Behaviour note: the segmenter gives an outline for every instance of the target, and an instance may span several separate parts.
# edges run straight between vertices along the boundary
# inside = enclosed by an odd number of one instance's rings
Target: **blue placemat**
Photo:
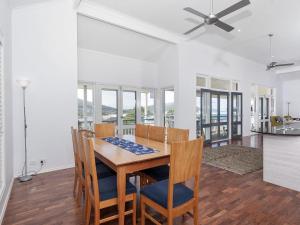
[[[116,137],[107,137],[109,138],[105,138],[101,139],[103,140],[117,146],[133,153],[137,155],[149,154],[154,153],[159,151],[139,144],[134,143],[134,142]]]

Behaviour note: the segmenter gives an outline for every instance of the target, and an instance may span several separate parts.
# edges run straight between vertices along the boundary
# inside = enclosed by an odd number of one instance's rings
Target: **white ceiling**
[[[78,47],[98,51],[105,52],[111,54],[143,60],[153,62],[157,61],[162,52],[171,45],[170,43],[157,39],[150,37],[125,29],[103,22],[83,16],[79,15],[78,18]]]
[[[275,34],[273,54],[276,57],[272,60],[279,61],[300,61],[300,0],[251,0],[251,5],[246,7],[239,11],[224,17],[223,21],[228,23],[236,28],[233,32],[227,33],[213,26],[202,28],[190,35],[190,38],[237,54],[242,56],[264,64],[270,61],[267,34],[271,32]],[[165,0],[161,1],[145,0],[88,0],[103,6],[118,11],[177,34],[181,34],[202,22],[202,19],[182,10],[185,7],[189,6],[204,13],[208,13],[210,9],[210,0]],[[214,12],[218,12],[239,1],[237,0],[215,0]],[[118,38],[104,33],[101,37],[108,41],[113,41],[118,42]],[[82,29],[97,29],[95,24],[89,23],[90,28],[82,27]],[[130,45],[132,37],[128,34],[125,37]],[[97,28],[100,29],[108,29],[115,35],[119,35],[107,27]],[[99,36],[90,38],[96,43]],[[115,51],[123,51],[116,49],[122,46],[116,46]],[[139,51],[135,47],[132,51]],[[82,17],[78,23],[83,21]],[[241,32],[236,31],[240,28]],[[145,58],[149,57],[146,54]]]

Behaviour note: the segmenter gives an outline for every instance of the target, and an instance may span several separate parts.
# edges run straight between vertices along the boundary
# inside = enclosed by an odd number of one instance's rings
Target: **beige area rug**
[[[228,145],[215,148],[210,148],[208,147],[204,149],[203,159],[203,163],[216,167],[223,169],[242,175],[259,170],[263,168],[263,153],[262,149],[259,149],[234,145]]]

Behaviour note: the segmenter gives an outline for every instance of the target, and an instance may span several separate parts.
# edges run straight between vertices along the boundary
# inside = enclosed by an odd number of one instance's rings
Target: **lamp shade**
[[[17,80],[17,83],[23,88],[29,87],[27,86],[31,83],[30,80],[24,79],[20,80]]]

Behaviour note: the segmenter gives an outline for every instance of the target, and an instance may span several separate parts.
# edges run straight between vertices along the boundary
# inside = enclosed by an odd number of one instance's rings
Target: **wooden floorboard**
[[[200,197],[199,206],[200,224],[206,225],[300,225],[300,193],[295,191],[273,185],[262,181],[262,170],[241,176],[221,169],[206,165],[203,165],[200,184]],[[27,183],[21,183],[15,181],[4,219],[3,225],[60,225],[64,224],[77,225],[81,225],[83,221],[82,216],[82,210],[77,204],[72,195],[73,179],[74,174],[72,169],[68,169],[42,174],[35,176],[33,180]],[[193,224],[193,219],[187,215],[183,218],[179,218],[175,220],[175,224]],[[130,217],[125,222],[131,224]],[[250,142],[245,141],[244,145],[248,146]],[[109,224],[118,224],[116,221]]]

